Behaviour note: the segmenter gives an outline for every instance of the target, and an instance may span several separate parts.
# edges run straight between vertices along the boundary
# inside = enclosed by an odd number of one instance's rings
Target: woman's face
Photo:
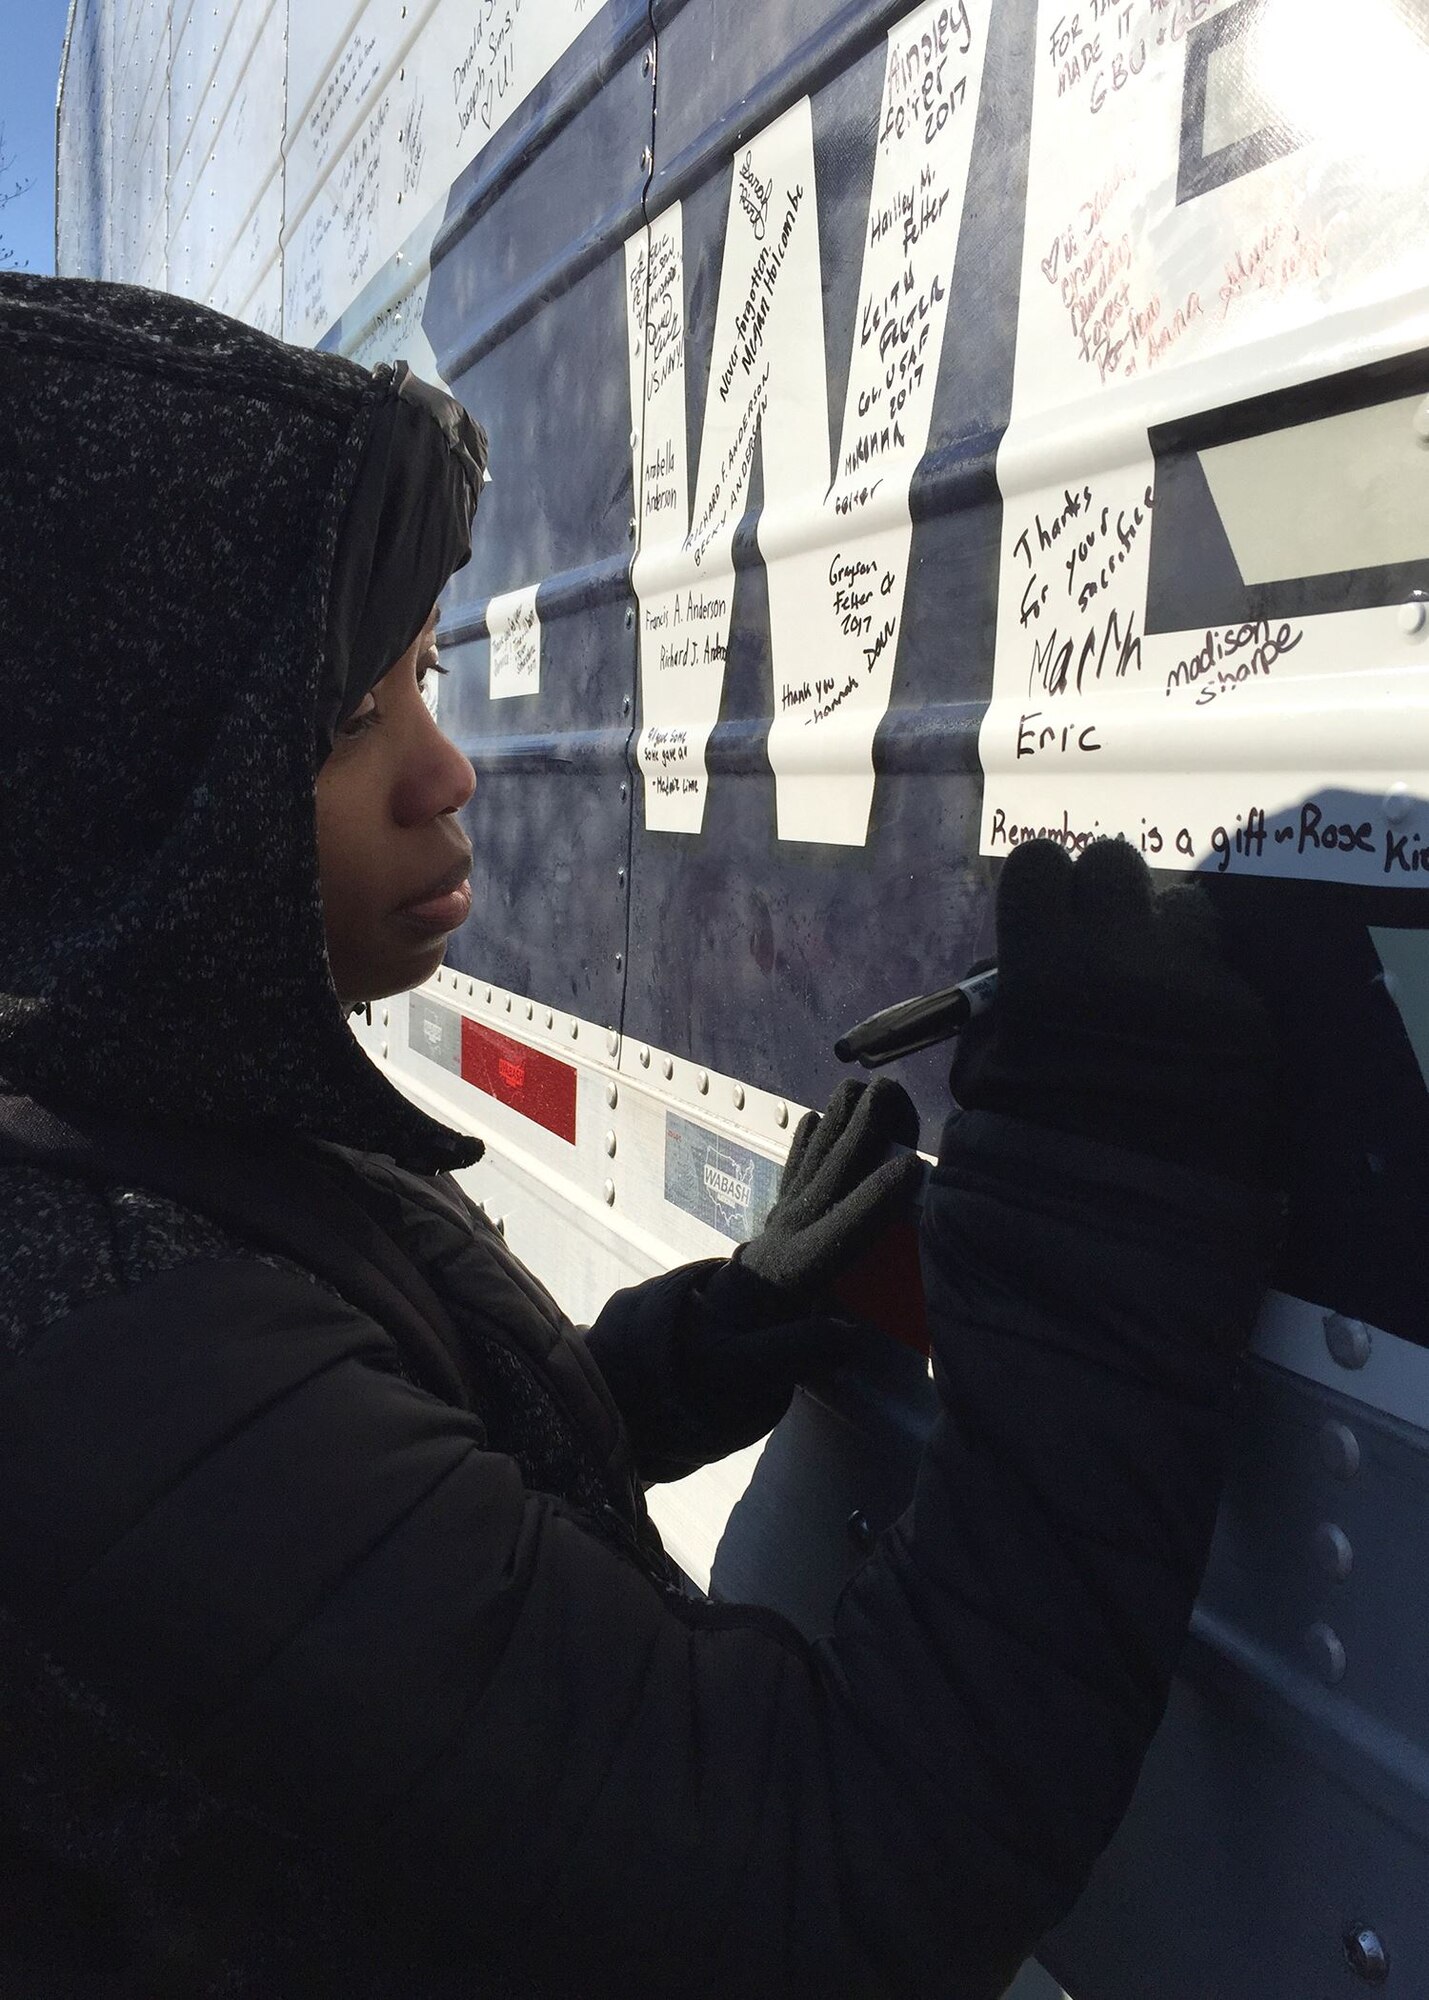
[[[329,963],[339,997],[348,1006],[410,989],[429,976],[442,961],[446,939],[469,915],[471,848],[456,815],[474,791],[474,771],[465,756],[441,733],[422,696],[422,682],[437,666],[434,611],[417,639],[338,730],[333,749],[316,780],[317,846]]]

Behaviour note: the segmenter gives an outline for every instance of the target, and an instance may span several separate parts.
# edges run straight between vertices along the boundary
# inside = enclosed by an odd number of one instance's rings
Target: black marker
[[[956,1036],[967,1024],[990,1007],[997,993],[997,968],[991,968],[947,989],[899,1003],[859,1023],[834,1045],[834,1054],[843,1063],[857,1062],[869,1070]]]

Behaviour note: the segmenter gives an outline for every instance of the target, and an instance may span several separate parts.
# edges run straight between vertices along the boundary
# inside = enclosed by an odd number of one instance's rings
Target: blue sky
[[[3,261],[37,272],[54,271],[54,128],[56,92],[69,0],[0,0],[0,123],[4,128],[4,155],[12,162],[2,184],[7,192],[18,178],[34,181],[27,193],[0,209],[0,239],[12,255]]]

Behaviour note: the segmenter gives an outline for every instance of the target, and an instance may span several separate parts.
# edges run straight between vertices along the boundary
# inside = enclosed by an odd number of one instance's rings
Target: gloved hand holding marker
[[[997,897],[997,962],[976,963],[956,986],[897,1004],[860,1023],[834,1045],[837,1058],[872,1069],[946,1040],[955,1042],[949,1081],[956,1104],[966,1111],[990,1112],[1255,1185],[1274,1185],[1278,1178],[1276,1104],[1281,1096],[1278,1048],[1263,1006],[1228,963],[1215,912],[1200,885],[1188,880],[1158,893],[1144,861],[1127,842],[1103,839],[1074,859],[1048,841],[1030,842],[1010,856],[1000,873]],[[881,1321],[890,1263],[887,1237],[838,1282],[839,1301],[868,1320]],[[898,1288],[901,1338],[922,1323],[907,1307],[916,1287],[905,1280]]]
[[[1094,841],[1076,860],[1048,840],[1026,843],[1004,862],[996,889],[997,965],[985,960],[952,988],[898,1004],[858,1025],[834,1046],[837,1057],[872,1068],[952,1038],[955,1042],[950,1079],[953,1096],[962,1109],[992,1112],[1255,1184],[1278,1181],[1279,1048],[1262,1004],[1229,963],[1217,916],[1201,885],[1188,879],[1158,892],[1142,857],[1124,840]]]

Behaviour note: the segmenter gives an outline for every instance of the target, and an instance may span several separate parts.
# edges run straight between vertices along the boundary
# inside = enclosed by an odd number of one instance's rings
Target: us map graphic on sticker
[[[1319,0],[1146,0],[1071,16],[1049,0],[1040,6],[1012,417],[997,461],[1004,511],[994,688],[978,744],[986,779],[981,849],[995,855],[1040,832],[1078,848],[1097,834],[1122,833],[1159,866],[1308,876],[1361,885],[1415,877],[1429,829],[1429,643],[1418,596],[1429,582],[1429,457],[1423,435],[1429,379],[1429,312],[1422,294],[1394,319],[1377,302],[1414,292],[1429,161],[1422,145],[1388,153],[1372,181],[1353,171],[1373,126],[1396,129],[1385,98],[1429,86],[1429,45],[1405,18],[1369,8],[1334,66],[1305,59],[1305,38],[1332,25]],[[1331,345],[1345,372],[1320,380]]]
[[[748,1241],[762,1229],[777,1195],[781,1169],[777,1163],[701,1125],[672,1113],[666,1119],[664,1184],[665,1200],[737,1242]]]

